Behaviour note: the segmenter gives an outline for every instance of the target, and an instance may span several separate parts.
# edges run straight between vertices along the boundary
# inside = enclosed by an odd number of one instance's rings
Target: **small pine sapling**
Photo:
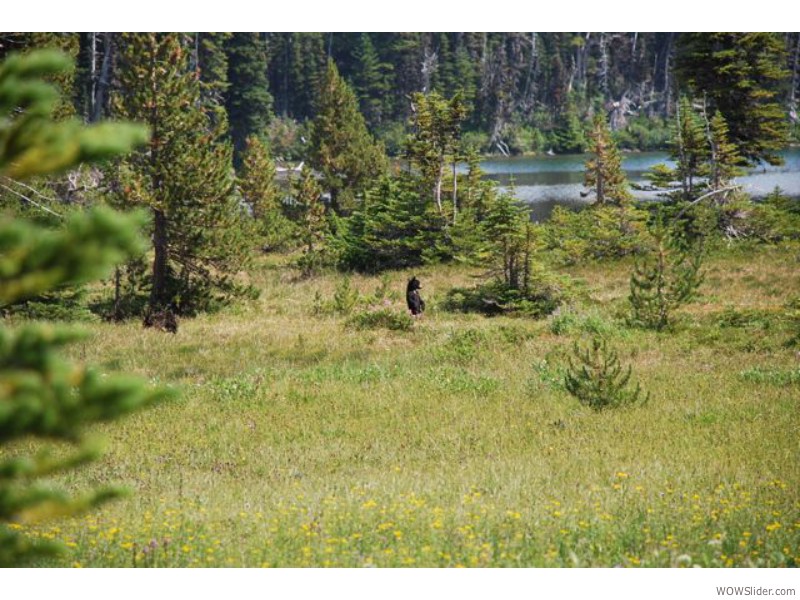
[[[661,331],[670,325],[674,310],[692,299],[704,279],[701,270],[703,254],[702,243],[688,248],[676,240],[661,224],[653,230],[654,246],[647,251],[642,259],[637,259],[631,276],[629,300],[632,312],[632,322],[646,328]]]
[[[642,396],[639,384],[633,389],[629,388],[632,369],[629,365],[626,370],[621,366],[617,353],[607,345],[606,341],[599,337],[593,337],[591,343],[583,348],[576,341],[573,348],[574,358],[570,357],[568,363],[569,367],[564,380],[566,389],[582,403],[595,410],[600,410],[647,401],[649,395]]]

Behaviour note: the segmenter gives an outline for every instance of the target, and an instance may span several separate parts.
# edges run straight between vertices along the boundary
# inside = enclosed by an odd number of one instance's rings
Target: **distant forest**
[[[316,114],[319,84],[330,57],[354,91],[370,131],[383,141],[390,154],[400,154],[411,110],[411,93],[436,91],[448,98],[460,93],[467,110],[463,141],[482,153],[582,152],[586,145],[586,132],[594,114],[604,110],[620,147],[646,150],[666,147],[669,119],[684,88],[675,65],[683,35],[674,33],[202,33],[186,34],[186,45],[192,48],[192,64],[211,93],[227,108],[235,139],[238,118],[250,122],[244,129],[251,131],[261,124],[275,156],[289,159],[303,157],[308,123]],[[90,120],[99,116],[109,89],[115,85],[115,35],[109,33],[41,34],[0,34],[0,58],[11,51],[46,45],[57,45],[76,57],[79,66],[73,81],[67,82],[77,112]],[[783,52],[768,56],[786,73],[782,104],[792,124],[792,138],[798,140],[797,114],[800,62],[800,33],[780,33]]]

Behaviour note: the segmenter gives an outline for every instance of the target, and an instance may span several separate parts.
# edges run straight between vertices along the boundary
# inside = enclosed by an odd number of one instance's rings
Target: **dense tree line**
[[[104,201],[124,210],[146,208],[152,256],[132,260],[115,271],[113,317],[171,311],[189,315],[251,291],[245,274],[254,250],[295,250],[301,275],[310,276],[324,267],[376,271],[446,260],[483,264],[502,275],[501,303],[534,302],[550,306],[555,292],[533,266],[537,248],[547,247],[570,261],[640,252],[644,213],[634,206],[621,165],[620,149],[643,118],[660,126],[677,167],[656,169],[653,182],[681,190],[672,199],[693,205],[711,191],[718,205],[731,206],[731,180],[746,163],[780,160],[776,153],[788,140],[797,64],[795,34],[540,34],[89,33],[83,34],[9,34],[2,38],[2,52],[55,45],[75,60],[77,68],[52,78],[61,98],[50,114],[56,120],[76,116],[89,123],[108,116],[146,124],[152,133],[149,143],[121,160],[24,185],[9,180],[0,204],[39,208],[52,215]],[[579,217],[556,212],[547,232],[530,228],[527,210],[480,176],[478,151],[545,150],[591,152],[585,182],[596,208]],[[726,208],[713,218],[730,231],[742,231],[734,210]],[[53,212],[30,196],[64,203]],[[303,166],[288,170],[284,159],[294,154]],[[694,236],[698,218],[685,227]],[[387,147],[402,160],[388,161]],[[678,204],[675,213],[694,215]]]
[[[573,33],[201,33],[185,36],[192,67],[197,69],[209,95],[218,97],[226,106],[238,164],[247,136],[271,128],[273,151],[298,156],[308,133],[303,126],[320,111],[316,92],[331,59],[352,89],[370,132],[383,140],[391,153],[401,154],[404,130],[412,110],[409,98],[415,93],[437,92],[447,98],[459,93],[468,114],[463,127],[468,139],[479,151],[507,153],[539,151],[584,151],[594,115],[605,111],[622,147],[649,148],[663,145],[667,137],[664,121],[674,115],[675,100],[682,94],[701,91],[708,83],[702,76],[727,61],[730,77],[746,76],[762,84],[774,79],[779,85],[774,92],[775,106],[763,113],[768,122],[763,127],[774,127],[775,119],[785,124],[787,113],[796,121],[800,74],[800,33],[775,34]],[[56,45],[80,59],[74,79],[65,83],[79,113],[90,116],[102,102],[116,65],[113,34],[91,33],[83,34],[4,34],[0,39],[0,54],[29,46]],[[737,107],[716,92],[708,91],[714,109],[719,108],[729,119],[734,137],[752,135],[726,114]],[[726,58],[725,48],[737,48],[738,56]],[[726,90],[723,78],[716,79],[717,90]],[[763,67],[751,70],[752,59],[759,59]]]

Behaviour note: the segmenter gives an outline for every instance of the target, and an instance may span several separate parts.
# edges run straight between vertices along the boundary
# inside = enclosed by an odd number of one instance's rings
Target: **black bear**
[[[425,303],[420,294],[421,285],[419,280],[415,276],[408,282],[407,289],[407,293],[406,295],[408,307],[413,316],[417,316],[421,315],[425,309]]]

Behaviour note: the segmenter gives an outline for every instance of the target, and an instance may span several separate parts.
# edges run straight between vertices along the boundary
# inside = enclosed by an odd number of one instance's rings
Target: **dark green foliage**
[[[637,384],[635,389],[630,389],[628,385],[631,377],[631,366],[624,370],[616,353],[602,338],[594,337],[586,347],[581,347],[576,341],[573,348],[573,357],[569,357],[568,368],[564,378],[565,389],[583,404],[595,410],[600,410],[645,402],[648,396],[642,396],[640,386]]]
[[[574,104],[570,103],[567,109],[560,114],[556,120],[556,126],[550,137],[551,148],[555,154],[576,154],[583,153],[588,146],[586,136],[579,118]]]
[[[145,128],[130,124],[100,124],[85,128],[76,118],[53,123],[49,120],[60,101],[58,91],[41,79],[64,73],[73,68],[69,58],[55,51],[39,51],[26,56],[13,55],[3,63],[0,73],[0,114],[7,115],[18,110],[19,116],[13,120],[4,122],[0,128],[0,170],[6,176],[17,180],[66,170],[80,162],[89,162],[103,159],[123,152],[146,139]]]
[[[109,421],[168,396],[165,391],[148,389],[139,381],[124,376],[106,377],[94,371],[69,364],[60,357],[61,348],[83,337],[78,332],[30,324],[13,331],[0,326],[0,443],[3,447],[22,438],[58,439],[74,445],[73,452],[57,454],[44,447],[34,456],[2,450],[0,464],[0,567],[13,567],[64,549],[56,543],[30,539],[13,528],[16,523],[73,514],[93,507],[123,493],[119,488],[107,487],[75,498],[36,480],[58,472],[69,470],[99,457],[98,446],[85,438],[85,429],[95,422]],[[70,61],[61,55],[46,52],[11,58],[0,69],[0,141],[0,175],[48,174],[48,169],[72,168],[79,160],[102,160],[131,147],[133,140],[147,138],[140,128],[106,126],[85,132],[76,124],[53,123],[49,118],[55,91],[40,78],[46,75],[57,75],[67,69]],[[74,286],[106,274],[113,264],[141,251],[140,218],[120,216],[104,209],[70,217],[64,228],[53,232],[19,220],[0,219],[0,309],[69,286]],[[13,119],[15,107],[26,106],[28,112]],[[44,162],[31,161],[29,157],[48,157]],[[26,157],[27,166],[19,166],[18,157]]]
[[[434,249],[444,227],[444,220],[431,204],[420,199],[416,182],[408,174],[395,177],[383,177],[372,189],[368,190],[364,200],[357,206],[349,220],[344,238],[344,248],[341,260],[342,266],[364,272],[377,272],[391,268],[404,268],[418,266],[423,263],[427,251]]]
[[[318,89],[318,98],[315,117],[312,127],[309,158],[311,166],[321,173],[321,184],[331,195],[331,206],[337,212],[354,207],[357,197],[361,196],[366,188],[387,169],[387,161],[382,145],[376,143],[368,131],[352,90],[340,76],[336,67],[332,61],[328,61],[327,69]]]
[[[703,252],[702,244],[688,250],[674,241],[664,226],[656,226],[652,234],[654,243],[641,259],[637,259],[631,278],[629,299],[632,311],[632,321],[639,326],[660,331],[670,325],[673,313],[676,308],[692,299],[703,278],[700,272]]]
[[[678,77],[699,97],[706,96],[712,111],[719,111],[725,116],[730,130],[730,141],[737,146],[739,153],[753,165],[763,159],[772,164],[780,164],[783,160],[775,153],[787,144],[788,122],[785,109],[778,102],[788,75],[785,46],[781,34],[750,32],[745,33],[685,33],[680,36],[676,64]]]
[[[225,44],[228,64],[227,80],[228,84],[225,97],[231,134],[238,162],[238,158],[244,150],[247,138],[252,135],[260,136],[264,134],[270,119],[272,107],[272,98],[268,90],[268,85],[266,67],[267,59],[265,42],[258,33],[243,33],[232,34]]]
[[[358,44],[353,52],[354,68],[352,79],[353,88],[357,96],[362,114],[372,131],[376,131],[380,127],[387,115],[386,97],[390,91],[390,76],[392,69],[392,64],[381,61],[369,34],[361,33],[358,40]]]
[[[539,318],[549,315],[560,306],[574,297],[574,285],[568,277],[555,275],[539,267],[530,275],[527,291],[512,288],[500,280],[495,279],[472,288],[454,288],[448,291],[442,307],[446,310],[456,312],[476,313],[492,316],[503,314]]]
[[[197,55],[197,69],[206,94],[214,101],[218,103],[224,102],[227,90],[230,86],[228,75],[229,63],[228,55],[226,51],[226,45],[230,40],[232,33],[218,33],[204,32],[195,34],[195,48]]]
[[[236,283],[236,275],[248,263],[252,246],[248,233],[246,215],[236,195],[231,146],[225,139],[227,125],[220,107],[203,101],[202,87],[195,73],[188,70],[188,55],[177,34],[122,34],[120,41],[118,78],[121,90],[112,99],[115,114],[147,123],[155,133],[147,148],[124,160],[118,170],[118,201],[121,206],[145,206],[153,213],[152,232],[154,256],[151,280],[150,309],[155,310],[171,305],[184,315],[211,308],[247,290]]]

